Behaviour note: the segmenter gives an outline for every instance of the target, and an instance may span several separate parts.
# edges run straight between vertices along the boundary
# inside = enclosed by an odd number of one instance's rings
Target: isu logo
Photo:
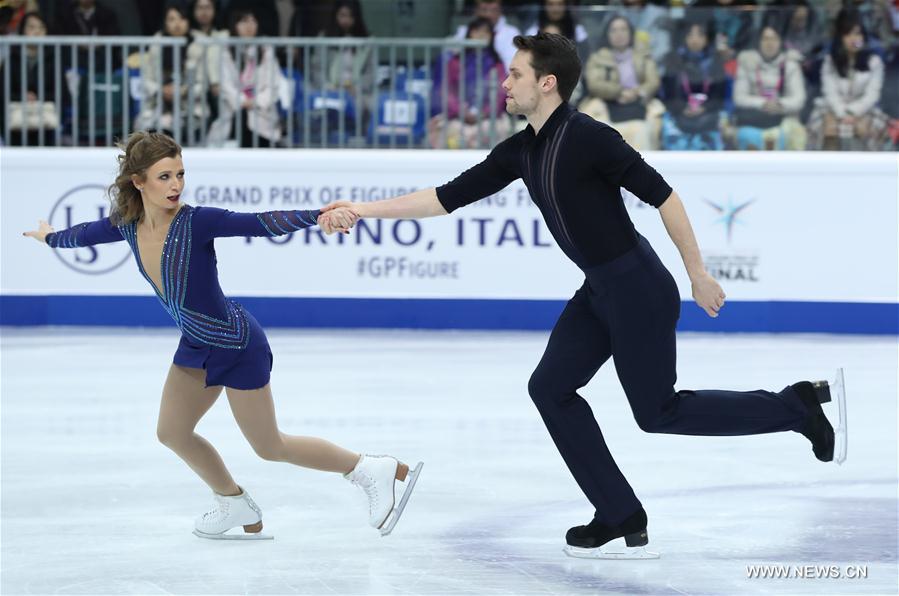
[[[72,189],[63,195],[51,209],[48,220],[55,231],[60,231],[80,223],[94,221],[108,216],[110,206],[105,194],[105,187],[97,184],[87,184]],[[72,249],[57,249],[53,251],[64,265],[81,273],[91,275],[105,274],[121,266],[131,255],[128,243],[124,241]]]
[[[718,204],[707,199],[703,201],[718,213],[720,217],[716,221],[716,223],[722,224],[726,230],[728,244],[732,242],[734,228],[736,224],[744,224],[740,217],[740,213],[755,201],[755,199],[750,200],[740,204],[734,204],[730,198],[726,205]]]

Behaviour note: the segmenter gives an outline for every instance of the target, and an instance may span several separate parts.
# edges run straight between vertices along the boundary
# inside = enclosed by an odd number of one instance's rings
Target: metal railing
[[[3,143],[40,146],[111,145],[137,128],[153,128],[169,132],[180,143],[188,146],[387,147],[451,146],[446,131],[450,94],[457,96],[460,120],[465,116],[463,107],[472,103],[473,125],[487,132],[478,136],[478,146],[492,147],[507,128],[498,126],[498,119],[508,117],[496,109],[501,84],[494,71],[475,77],[475,90],[465,89],[466,61],[482,65],[487,47],[482,41],[453,39],[267,38],[196,37],[189,45],[185,39],[166,37],[50,37],[0,37],[0,86]],[[447,75],[451,55],[458,56],[458,85],[453,90]],[[440,88],[433,90],[433,74],[440,75]]]

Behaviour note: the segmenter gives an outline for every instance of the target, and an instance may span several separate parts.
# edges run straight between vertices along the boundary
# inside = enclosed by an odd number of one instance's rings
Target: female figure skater
[[[136,132],[129,137],[119,158],[119,174],[109,190],[113,202],[110,217],[57,232],[44,220],[36,230],[23,233],[54,248],[73,248],[125,240],[129,243],[139,270],[153,288],[160,302],[183,332],[164,386],[157,429],[158,439],[184,460],[214,492],[215,506],[196,520],[194,534],[204,538],[262,538],[262,512],[243,488],[236,483],[213,446],[193,431],[198,421],[210,409],[224,387],[235,419],[244,435],[260,458],[341,474],[367,494],[371,525],[386,535],[393,529],[415,484],[422,462],[413,470],[393,457],[361,455],[318,438],[282,434],[277,425],[269,380],[273,356],[262,328],[251,314],[225,297],[218,283],[214,242],[216,237],[277,236],[318,224],[319,211],[280,211],[252,214],[207,207],[191,207],[180,202],[185,176],[179,144],[162,133]],[[349,229],[357,219],[348,210],[328,213],[326,229]],[[394,482],[406,482],[401,502],[395,507]],[[230,529],[242,526],[245,533],[227,534]]]

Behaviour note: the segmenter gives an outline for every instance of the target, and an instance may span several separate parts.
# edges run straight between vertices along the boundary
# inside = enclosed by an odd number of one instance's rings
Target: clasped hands
[[[322,231],[329,235],[336,232],[348,233],[360,218],[354,204],[348,201],[338,201],[323,207],[317,221]]]

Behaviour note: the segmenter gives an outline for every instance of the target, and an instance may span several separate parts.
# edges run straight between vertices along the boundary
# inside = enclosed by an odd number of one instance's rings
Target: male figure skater
[[[583,557],[647,557],[647,515],[614,461],[588,403],[577,393],[611,356],[638,425],[646,432],[720,436],[795,431],[810,439],[815,456],[822,461],[833,461],[836,435],[820,404],[832,399],[827,382],[799,382],[776,393],[768,391],[675,390],[675,327],[681,303],[676,283],[646,240],[636,232],[621,198],[620,186],[659,210],[667,232],[679,250],[691,281],[694,300],[713,318],[725,304],[725,293],[704,268],[697,243],[679,195],[610,127],[572,109],[567,103],[581,73],[574,43],[557,34],[515,37],[516,53],[504,85],[508,113],[525,115],[530,126],[496,146],[485,159],[447,184],[387,200],[361,204],[339,202],[324,208],[350,207],[359,217],[412,218],[442,215],[497,192],[517,178],[522,178],[559,246],[585,273],[585,282],[568,303],[552,332],[545,352],[529,382],[529,392],[567,466],[597,512],[592,522],[568,530],[566,553]],[[837,461],[845,457],[845,425],[841,414]],[[628,548],[616,553],[602,546],[622,536]],[[331,225],[326,214],[318,220],[327,231]],[[834,385],[834,393],[842,400],[842,385]]]

